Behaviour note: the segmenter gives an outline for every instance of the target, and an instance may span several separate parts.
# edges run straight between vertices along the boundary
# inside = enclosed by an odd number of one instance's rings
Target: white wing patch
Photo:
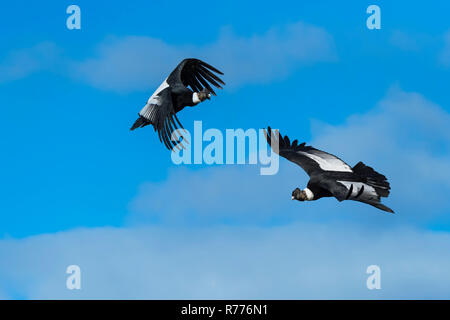
[[[379,199],[378,195],[373,187],[367,184],[360,182],[338,181],[337,182],[342,184],[346,187],[348,191],[352,188],[352,191],[349,197],[349,199],[361,200],[377,200]],[[364,188],[362,192],[363,193],[360,193],[362,188]]]
[[[316,162],[322,170],[328,171],[349,172],[353,172],[351,168],[341,160],[325,153],[321,153],[320,156],[315,154],[301,151],[297,152],[308,157]]]
[[[156,113],[152,113],[153,108],[154,109],[155,105],[159,105],[159,98],[158,94],[163,90],[170,86],[169,85],[166,78],[163,82],[156,90],[148,100],[146,104],[143,108],[139,113],[139,115],[153,122],[153,115]]]

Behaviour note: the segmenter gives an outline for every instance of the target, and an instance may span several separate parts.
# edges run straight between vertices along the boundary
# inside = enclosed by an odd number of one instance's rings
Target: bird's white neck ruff
[[[201,101],[198,96],[198,94],[199,93],[195,92],[194,91],[192,99],[194,104],[197,104],[201,102]]]
[[[314,194],[313,193],[310,189],[306,188],[303,191],[305,192],[307,199],[308,200],[312,200],[314,198]]]

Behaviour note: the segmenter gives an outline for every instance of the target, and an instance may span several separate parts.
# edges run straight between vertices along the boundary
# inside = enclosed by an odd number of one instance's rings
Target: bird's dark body
[[[361,182],[363,181],[362,177],[358,176],[353,173],[345,172],[337,172],[330,171],[328,172],[324,172],[319,174],[315,174],[311,175],[310,179],[306,187],[311,190],[314,194],[314,201],[323,197],[332,197],[333,195],[329,190],[321,186],[321,182],[325,180],[333,180],[337,181],[342,180],[352,182]]]
[[[177,113],[182,110],[187,106],[192,106],[196,105],[194,104],[192,99],[193,93],[193,91],[186,88],[184,88],[177,86],[179,87],[177,87],[173,89],[169,89],[167,90],[171,90],[172,103],[173,103],[175,113]]]
[[[326,197],[331,197],[333,196],[331,192],[321,187],[318,181],[315,181],[312,179],[311,178],[307,185],[307,188],[311,190],[313,192],[314,196],[314,200],[321,199],[319,198]]]
[[[173,70],[167,79],[167,83],[169,84],[169,88],[164,90],[170,90],[171,95],[175,113],[179,112],[187,106],[193,106],[195,105],[192,100],[192,96],[194,92],[182,84],[181,85],[177,79],[177,75],[180,73],[180,69],[185,65],[181,63],[174,71]]]

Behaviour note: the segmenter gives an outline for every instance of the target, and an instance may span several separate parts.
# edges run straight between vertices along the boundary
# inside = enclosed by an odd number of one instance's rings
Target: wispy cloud
[[[420,40],[417,36],[411,34],[400,30],[396,30],[392,32],[390,36],[389,41],[392,45],[403,50],[410,51],[418,51],[422,44]]]
[[[287,217],[279,210],[286,207],[282,203],[289,204],[291,190],[273,187],[281,184],[290,177],[304,175],[300,172],[295,173],[296,168],[287,168],[277,175],[271,176],[261,176],[256,167],[251,168],[230,166],[226,167],[218,167],[196,170],[189,170],[185,168],[179,168],[172,170],[167,180],[163,182],[153,183],[149,182],[142,185],[138,194],[129,206],[132,214],[129,218],[131,222],[156,221],[181,224],[200,222],[204,224],[232,222],[259,224],[269,221],[280,214],[285,218]],[[293,180],[291,184],[293,190],[295,185]]]
[[[450,67],[450,31],[448,31],[444,36],[444,46],[439,56],[441,63],[447,67]]]
[[[206,47],[204,53],[205,59],[209,57],[228,72],[227,78],[231,80],[229,84],[238,86],[244,83],[262,83],[286,77],[296,71],[300,66],[311,63],[335,61],[337,57],[335,45],[333,38],[325,29],[299,22],[281,27],[275,27],[263,34],[253,36],[248,38],[235,35],[230,29],[224,29],[217,42]],[[198,50],[200,54],[204,50]]]
[[[167,299],[267,298],[306,299],[383,298],[450,298],[450,256],[441,253],[450,251],[450,235],[446,233],[436,233],[407,229],[372,232],[368,229],[362,230],[356,226],[333,224],[326,225],[300,223],[284,227],[262,228],[222,227],[206,228],[167,228],[155,227],[114,229],[110,228],[83,229],[38,236],[20,240],[0,240],[0,259],[4,262],[0,271],[0,286],[8,283],[25,298],[38,299],[133,299]],[[78,264],[81,269],[81,291],[70,291],[65,288],[67,265]],[[367,290],[366,285],[366,268],[374,263],[381,268],[381,290]]]
[[[224,28],[215,42],[201,46],[191,45],[173,45],[156,38],[133,36],[109,39],[100,45],[97,51],[97,56],[74,64],[73,69],[80,79],[92,85],[102,89],[122,91],[141,90],[159,84],[181,59],[188,57],[197,57],[205,60],[222,70],[225,74],[225,81],[232,86],[239,86],[245,84],[267,82],[285,77],[294,72],[302,65],[311,63],[332,61],[336,59],[335,44],[332,36],[322,28],[299,22],[281,27],[275,27],[262,34],[246,37],[235,35],[230,28]]]
[[[399,30],[395,30],[390,34],[389,43],[396,48],[406,51],[417,53],[422,55],[422,59],[430,60],[434,60],[445,67],[450,67],[450,31],[448,31],[443,34],[436,34],[413,32]]]
[[[96,47],[94,56],[81,59],[60,54],[61,50],[53,43],[47,42],[28,48],[12,52],[0,65],[0,82],[10,81],[22,78],[39,71],[56,71],[63,69],[65,74],[100,89],[127,92],[138,90],[146,90],[159,84],[183,58],[190,57],[201,58],[216,66],[224,72],[227,84],[232,87],[255,83],[264,83],[283,78],[294,72],[303,65],[321,62],[328,62],[336,60],[335,44],[332,36],[324,28],[300,22],[283,26],[270,28],[267,32],[247,37],[237,35],[229,28],[223,28],[216,41],[205,45],[185,44],[170,44],[161,39],[142,36],[109,37]]]
[[[9,53],[5,59],[0,64],[0,83],[16,80],[26,77],[40,71],[47,70],[56,70],[61,61],[61,50],[58,46],[51,42],[41,42],[32,47],[13,51]]]
[[[148,88],[161,82],[184,56],[183,49],[168,45],[164,41],[148,37],[129,36],[121,38],[110,38],[98,46],[97,51],[97,56],[78,62],[73,62],[72,69],[75,75],[78,79],[95,87],[107,90],[128,91],[148,89]]]

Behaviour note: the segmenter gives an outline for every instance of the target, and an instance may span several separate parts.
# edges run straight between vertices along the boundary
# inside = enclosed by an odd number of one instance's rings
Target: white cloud
[[[405,51],[413,52],[425,54],[421,59],[436,59],[442,65],[446,67],[450,67],[450,30],[443,34],[436,35],[419,32],[407,32],[399,30],[394,30],[389,37],[389,43],[393,46]]]
[[[216,167],[198,170],[189,170],[185,168],[178,168],[173,170],[166,181],[159,183],[146,183],[141,186],[138,194],[131,204],[130,209],[134,214],[130,219],[131,221],[154,220],[169,222],[185,223],[191,221],[214,222],[223,222],[227,220],[245,222],[264,222],[274,216],[274,209],[280,208],[280,201],[286,200],[290,201],[290,193],[295,187],[295,182],[291,181],[292,190],[273,187],[281,184],[289,178],[288,173],[295,170],[284,170],[279,174],[272,176],[260,176],[257,167],[248,168],[229,166],[227,167]],[[300,171],[296,173],[299,177],[303,175]]]
[[[97,49],[97,57],[78,62],[72,63],[72,69],[75,76],[93,86],[99,88],[109,90],[128,91],[146,89],[153,85],[159,84],[183,58],[183,50],[167,44],[161,40],[147,37],[130,36],[121,38],[111,38],[100,44]]]
[[[407,51],[416,51],[420,48],[419,39],[417,39],[417,37],[405,32],[404,32],[400,30],[394,30],[391,34],[389,40],[390,43],[394,46]]]
[[[136,90],[148,90],[153,86],[157,86],[174,68],[183,58],[194,57],[203,59],[225,72],[224,78],[229,88],[254,83],[264,83],[283,78],[294,72],[302,65],[320,62],[336,61],[336,52],[333,37],[322,28],[300,22],[279,27],[274,27],[262,34],[245,37],[234,34],[230,28],[223,28],[217,40],[211,43],[202,45],[184,44],[186,45],[170,44],[160,39],[143,36],[110,37],[96,47],[95,56],[81,59],[62,55],[60,49],[53,43],[48,42],[40,43],[32,47],[12,52],[0,65],[0,82],[16,80],[40,71],[58,72],[63,69],[69,76],[101,89],[128,92]]]
[[[45,70],[56,70],[61,61],[61,51],[53,42],[41,42],[32,47],[13,51],[7,55],[7,56],[0,64],[0,83],[21,79],[37,72]]]
[[[13,299],[7,295],[6,294],[4,291],[5,290],[0,290],[0,300],[4,300]]]
[[[328,62],[336,60],[336,50],[333,38],[327,31],[322,28],[298,22],[280,28],[276,27],[261,35],[255,35],[251,37],[240,37],[234,34],[228,29],[224,29],[217,42],[208,46],[203,50],[199,50],[199,54],[212,61],[216,61],[227,72],[226,77],[232,85],[236,86],[246,83],[264,83],[276,79],[284,78],[295,71],[299,66],[310,63],[323,62]]]
[[[448,31],[444,36],[444,47],[441,52],[439,57],[442,64],[446,66],[446,67],[450,67],[450,31]]]
[[[332,36],[322,28],[299,22],[281,27],[275,27],[263,34],[246,37],[237,36],[228,28],[223,29],[217,41],[202,46],[188,45],[172,45],[158,39],[142,36],[132,36],[110,39],[101,44],[98,49],[97,56],[73,64],[73,70],[79,79],[101,89],[122,91],[145,90],[160,83],[184,57],[197,57],[205,60],[225,73],[224,79],[230,87],[251,83],[267,82],[285,77],[295,71],[299,66],[310,63],[332,61],[336,59],[335,46]]]
[[[114,299],[148,298],[209,299],[226,298],[233,299],[282,298],[291,299],[400,298],[450,298],[450,257],[441,253],[450,251],[450,235],[446,233],[434,233],[409,229],[399,229],[375,232],[353,225],[344,226],[337,224],[323,225],[302,223],[284,227],[264,228],[219,227],[209,228],[166,228],[156,227],[115,229],[111,228],[83,229],[37,236],[19,240],[0,240],[0,260],[4,262],[0,272],[0,286],[7,282],[24,297],[34,299],[109,298]],[[70,291],[65,288],[67,265],[78,264],[81,269],[81,291]],[[373,264],[380,265],[382,290],[369,291],[366,287],[366,267]]]
[[[433,48],[441,41],[441,37],[426,33],[420,32],[414,32],[398,30],[394,30],[390,35],[389,40],[390,44],[402,50],[409,51],[417,51],[422,50],[426,48]]]

